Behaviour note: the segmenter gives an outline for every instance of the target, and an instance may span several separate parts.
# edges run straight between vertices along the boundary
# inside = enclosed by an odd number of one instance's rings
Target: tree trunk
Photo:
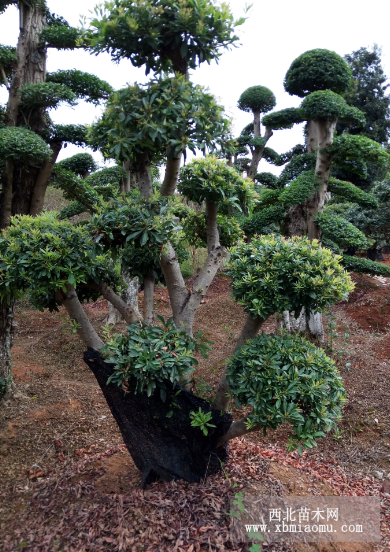
[[[121,298],[125,303],[131,307],[134,312],[134,316],[137,319],[141,319],[138,307],[138,292],[139,282],[138,277],[132,278],[129,275],[126,271],[122,270],[122,278],[126,285],[125,289],[122,291]],[[104,319],[104,324],[111,324],[115,325],[121,321],[122,317],[121,313],[109,302],[109,313],[105,320]]]
[[[237,342],[235,350],[242,346],[249,340],[255,337],[258,333],[265,321],[266,320],[260,317],[253,318],[252,316],[248,315],[240,335]],[[219,382],[216,393],[214,408],[223,412],[227,412],[230,403],[229,388],[226,381],[227,372],[225,368]]]
[[[307,337],[314,338],[323,344],[324,340],[324,331],[322,319],[322,313],[318,313],[311,310],[308,318],[306,315],[305,309],[303,308],[298,318],[295,317],[293,312],[284,311],[280,320],[280,328],[284,329],[288,332],[286,333],[307,335]]]
[[[0,304],[0,399],[5,396],[5,397],[10,393],[12,388],[11,365],[11,350],[13,338],[13,331],[14,329],[13,324],[14,302],[12,299],[10,305],[4,299]]]
[[[265,142],[264,146],[257,146],[253,149],[252,154],[252,158],[247,174],[250,179],[254,180],[255,176],[258,171],[258,166],[261,159],[264,153],[264,149],[266,144],[273,134],[271,129],[266,128],[265,134],[264,136]]]
[[[79,300],[75,288],[71,285],[66,283],[66,294],[61,290],[56,290],[56,298],[66,309],[69,315],[70,319],[75,321],[78,334],[87,347],[91,347],[97,350],[101,349],[104,344],[94,329]]]
[[[150,274],[144,277],[144,294],[143,317],[145,322],[150,325],[153,325],[154,319],[154,300],[155,280],[154,275]]]
[[[168,149],[168,155],[164,180],[160,190],[160,196],[173,196],[177,185],[179,175],[182,153],[181,153],[176,157],[169,159],[169,151]]]
[[[218,270],[224,263],[227,256],[227,252],[224,248],[220,246],[217,224],[217,215],[216,204],[212,202],[206,201],[207,240],[208,254],[205,264],[198,275],[193,285],[192,291],[187,289],[181,273],[180,266],[175,252],[170,244],[168,244],[168,252],[161,257],[160,263],[166,282],[170,299],[175,325],[180,329],[192,336],[194,319],[198,308],[216,274]]]
[[[10,88],[7,109],[7,115],[6,122],[7,126],[19,126],[19,112],[20,102],[19,89],[26,83],[37,83],[44,82],[46,77],[46,51],[39,39],[39,35],[46,24],[46,20],[43,8],[39,6],[39,3],[35,3],[31,6],[24,2],[19,2],[20,20],[20,32],[16,51],[18,62],[14,72]]]
[[[136,154],[136,161],[137,171],[139,178],[139,186],[141,197],[147,198],[153,193],[152,180],[150,166],[151,166],[149,158],[148,153],[143,153],[139,154]]]
[[[13,161],[6,161],[5,177],[3,181],[1,196],[0,228],[2,229],[6,228],[11,225],[12,205],[13,185],[14,165]]]
[[[325,201],[325,195],[327,191],[331,162],[331,158],[324,149],[333,143],[334,132],[337,124],[337,120],[333,121],[316,121],[318,141],[317,157],[316,164],[315,173],[320,183],[315,194],[306,202],[307,221],[308,231],[308,236],[311,241],[315,239],[320,240],[322,234],[320,229],[315,220],[316,215],[322,212]]]
[[[49,180],[60,151],[62,147],[62,143],[54,143],[49,145],[53,152],[51,158],[45,162],[38,174],[32,195],[30,210],[30,216],[36,216],[40,214],[43,208],[45,196]]]

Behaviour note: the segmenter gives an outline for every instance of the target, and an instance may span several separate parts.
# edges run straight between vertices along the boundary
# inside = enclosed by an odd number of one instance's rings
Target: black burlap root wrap
[[[225,463],[228,456],[227,444],[217,449],[217,442],[228,430],[232,422],[231,414],[223,414],[219,411],[211,408],[208,402],[177,386],[173,387],[166,381],[167,400],[162,402],[158,388],[150,397],[144,394],[125,393],[117,384],[111,383],[107,385],[107,380],[113,372],[112,364],[105,363],[100,354],[89,347],[84,354],[84,360],[96,377],[112,413],[121,431],[124,441],[137,467],[142,473],[142,484],[143,488],[161,477],[168,480],[183,479],[189,482],[198,482],[206,476],[221,470],[221,462]],[[215,428],[209,427],[207,437],[199,428],[191,426],[190,411],[199,411],[199,406],[205,412],[212,412],[212,418],[209,423],[214,424]],[[165,416],[173,410],[172,418]],[[171,404],[176,403],[177,407]],[[175,395],[180,390],[179,394]]]

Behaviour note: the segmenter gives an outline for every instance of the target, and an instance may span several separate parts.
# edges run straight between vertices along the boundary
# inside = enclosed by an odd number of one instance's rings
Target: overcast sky
[[[214,61],[210,66],[205,63],[190,76],[193,82],[207,86],[234,119],[234,125],[237,135],[251,120],[250,115],[239,110],[236,106],[240,94],[249,86],[264,85],[273,91],[277,100],[276,110],[299,105],[301,99],[288,95],[283,88],[283,79],[292,61],[303,52],[317,47],[333,50],[342,56],[363,46],[370,47],[375,43],[382,48],[382,61],[386,74],[390,76],[390,45],[388,16],[386,12],[387,0],[328,0],[322,3],[311,0],[276,0],[270,1],[254,0],[248,21],[240,28],[241,46],[223,54],[218,65]],[[49,50],[48,61],[48,71],[74,68],[95,74],[108,82],[117,89],[135,81],[146,82],[144,70],[133,68],[128,60],[113,65],[108,54],[100,54],[97,58],[82,51],[63,51]],[[73,26],[78,25],[80,15],[90,16],[89,11],[97,4],[96,0],[68,0],[64,2],[48,0],[50,10],[62,16]],[[51,113],[54,122],[88,124],[98,117],[101,110],[82,101],[76,108],[62,107]],[[16,45],[18,34],[17,9],[10,7],[0,17],[0,40],[2,44]],[[301,125],[291,130],[276,131],[268,144],[280,153],[288,150],[297,143],[303,142]],[[230,0],[229,4],[235,16],[240,17],[243,13],[246,2],[241,0]],[[61,151],[60,159],[82,151],[73,145]],[[277,172],[281,171],[262,161],[259,170]],[[0,90],[0,104],[8,101],[4,85]]]

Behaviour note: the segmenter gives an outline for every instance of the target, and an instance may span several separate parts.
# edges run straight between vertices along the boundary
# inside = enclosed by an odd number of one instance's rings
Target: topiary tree
[[[102,294],[120,308],[129,323],[134,313],[129,312],[116,291],[120,290],[120,277],[112,257],[113,248],[120,255],[126,255],[125,241],[137,240],[140,248],[147,243],[153,248],[169,247],[175,240],[174,207],[168,207],[173,200],[163,198],[156,200],[139,200],[146,210],[159,206],[168,209],[163,218],[160,213],[147,231],[133,205],[96,214],[89,227],[78,227],[46,214],[35,218],[18,216],[0,238],[0,292],[4,295],[29,290],[32,303],[39,308],[57,309],[60,304],[67,309],[76,331],[90,349],[84,358],[95,375],[118,424],[128,448],[143,475],[143,485],[162,475],[171,479],[181,477],[189,481],[196,481],[220,467],[218,457],[226,460],[225,442],[251,431],[275,429],[284,421],[293,425],[289,449],[314,446],[316,439],[332,429],[340,416],[345,394],[341,380],[333,361],[306,340],[292,336],[256,335],[262,324],[271,314],[281,310],[321,309],[346,297],[353,288],[350,278],[330,251],[304,238],[287,239],[274,236],[265,236],[234,248],[228,272],[232,276],[234,297],[243,305],[248,317],[237,344],[237,350],[228,362],[213,403],[202,400],[183,388],[197,363],[191,351],[206,354],[211,345],[199,335],[193,337],[169,321],[161,320],[161,326],[130,324],[125,335],[112,336],[105,346],[89,322],[80,302]],[[253,410],[242,419],[233,422],[227,410],[232,396],[239,407],[250,404]],[[217,167],[224,162],[211,158],[206,166]],[[210,197],[215,198],[215,186],[210,185]],[[164,253],[160,254],[164,273]],[[171,298],[175,298],[168,283]]]
[[[247,172],[249,178],[254,179],[265,146],[272,134],[272,131],[266,127],[264,137],[261,136],[261,126],[260,122],[262,113],[266,113],[272,110],[276,104],[276,99],[273,93],[266,86],[252,86],[243,92],[240,97],[238,103],[238,107],[243,111],[252,112],[254,117],[253,128],[253,135],[247,144],[251,150],[252,160]],[[244,145],[243,139],[239,144]]]
[[[105,99],[112,91],[110,85],[94,76],[78,71],[57,72],[47,76],[46,69],[47,48],[53,47],[57,49],[76,47],[76,40],[82,40],[82,32],[71,28],[65,20],[49,13],[45,0],[30,2],[5,1],[1,3],[1,14],[12,5],[20,11],[20,31],[17,48],[0,45],[0,86],[5,86],[9,93],[7,107],[1,117],[0,132],[0,180],[2,188],[0,199],[0,229],[6,228],[10,224],[11,216],[17,214],[36,215],[41,212],[48,183],[62,145],[68,142],[84,146],[86,129],[78,125],[53,125],[48,112],[64,102],[72,106],[79,98],[96,103]],[[0,380],[10,380],[10,343],[12,330],[13,302],[0,305]]]

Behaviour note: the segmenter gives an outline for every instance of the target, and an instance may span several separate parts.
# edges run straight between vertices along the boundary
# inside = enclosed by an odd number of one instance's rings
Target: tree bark
[[[10,161],[6,161],[5,176],[2,187],[1,200],[0,223],[0,228],[2,229],[6,228],[11,225],[12,206],[13,184],[14,167],[15,165],[13,161],[9,160]]]
[[[248,315],[240,335],[236,344],[235,350],[245,344],[247,340],[251,339],[257,335],[265,321],[266,320],[260,317],[253,318],[249,315]],[[219,382],[216,393],[214,408],[223,412],[227,412],[230,403],[229,390],[226,379],[227,371],[225,368]]]
[[[9,305],[5,299],[0,304],[0,400],[3,396],[7,397],[10,393],[12,388],[11,369],[11,350],[13,338],[13,323],[14,301],[13,299]]]
[[[122,291],[121,298],[126,304],[131,306],[134,311],[136,317],[140,320],[141,316],[138,309],[138,293],[139,281],[138,277],[132,278],[129,275],[126,271],[122,270],[122,278],[126,285],[125,289]],[[109,313],[103,323],[106,324],[110,324],[114,325],[122,320],[122,316],[118,310],[109,301]]]
[[[322,234],[320,229],[315,220],[316,215],[323,211],[325,200],[325,195],[327,191],[331,162],[331,158],[327,153],[325,148],[332,144],[337,121],[331,121],[325,120],[316,122],[316,138],[318,142],[317,156],[315,173],[320,183],[315,194],[306,202],[307,221],[308,231],[308,236],[311,241],[315,239],[320,240]]]
[[[77,327],[77,333],[87,347],[90,347],[96,350],[100,350],[104,344],[94,329],[85,312],[79,300],[75,289],[73,285],[67,284],[65,293],[61,290],[56,290],[56,299],[63,304],[68,313],[71,320],[75,320]]]
[[[257,424],[250,429],[246,428],[246,424],[249,420],[248,416],[232,423],[229,429],[219,440],[217,446],[219,447],[231,440],[238,437],[242,436],[251,432],[259,431],[263,427],[259,424]]]
[[[144,297],[143,314],[144,322],[150,325],[153,325],[154,319],[154,300],[155,280],[154,276],[150,273],[149,275],[144,277]]]
[[[99,290],[104,297],[117,309],[128,324],[131,324],[136,321],[142,319],[137,306],[136,310],[131,304],[127,304],[124,300],[113,291],[112,288],[105,283],[101,283],[99,284],[88,284],[88,287]]]
[[[152,180],[150,166],[151,166],[148,154],[147,152],[145,153],[136,154],[136,162],[137,172],[139,176],[139,186],[141,197],[147,198],[153,193]]]
[[[38,4],[30,6],[24,2],[19,2],[20,17],[20,32],[16,51],[18,62],[14,72],[9,92],[9,98],[7,108],[7,115],[6,122],[7,126],[18,126],[19,122],[19,117],[20,97],[18,93],[20,88],[26,83],[35,83],[44,82],[46,77],[46,51],[39,39],[39,35],[45,26],[46,22],[43,9]]]
[[[216,204],[206,201],[207,240],[208,250],[208,255],[204,265],[197,277],[193,285],[192,292],[187,289],[181,273],[180,266],[175,251],[169,243],[167,253],[162,255],[160,262],[161,267],[166,281],[171,304],[175,325],[180,329],[192,336],[194,318],[203,298],[207,293],[208,289],[218,270],[223,264],[227,256],[227,251],[219,244],[219,235],[217,225],[217,215]]]
[[[166,169],[163,183],[160,190],[160,196],[173,196],[177,185],[179,174],[182,155],[182,151],[177,157],[169,158],[169,150],[166,165]]]
[[[30,216],[36,216],[40,214],[43,208],[45,196],[49,180],[50,177],[62,146],[61,142],[50,144],[50,146],[53,152],[50,160],[45,161],[38,174],[33,191],[32,196],[30,210]]]

